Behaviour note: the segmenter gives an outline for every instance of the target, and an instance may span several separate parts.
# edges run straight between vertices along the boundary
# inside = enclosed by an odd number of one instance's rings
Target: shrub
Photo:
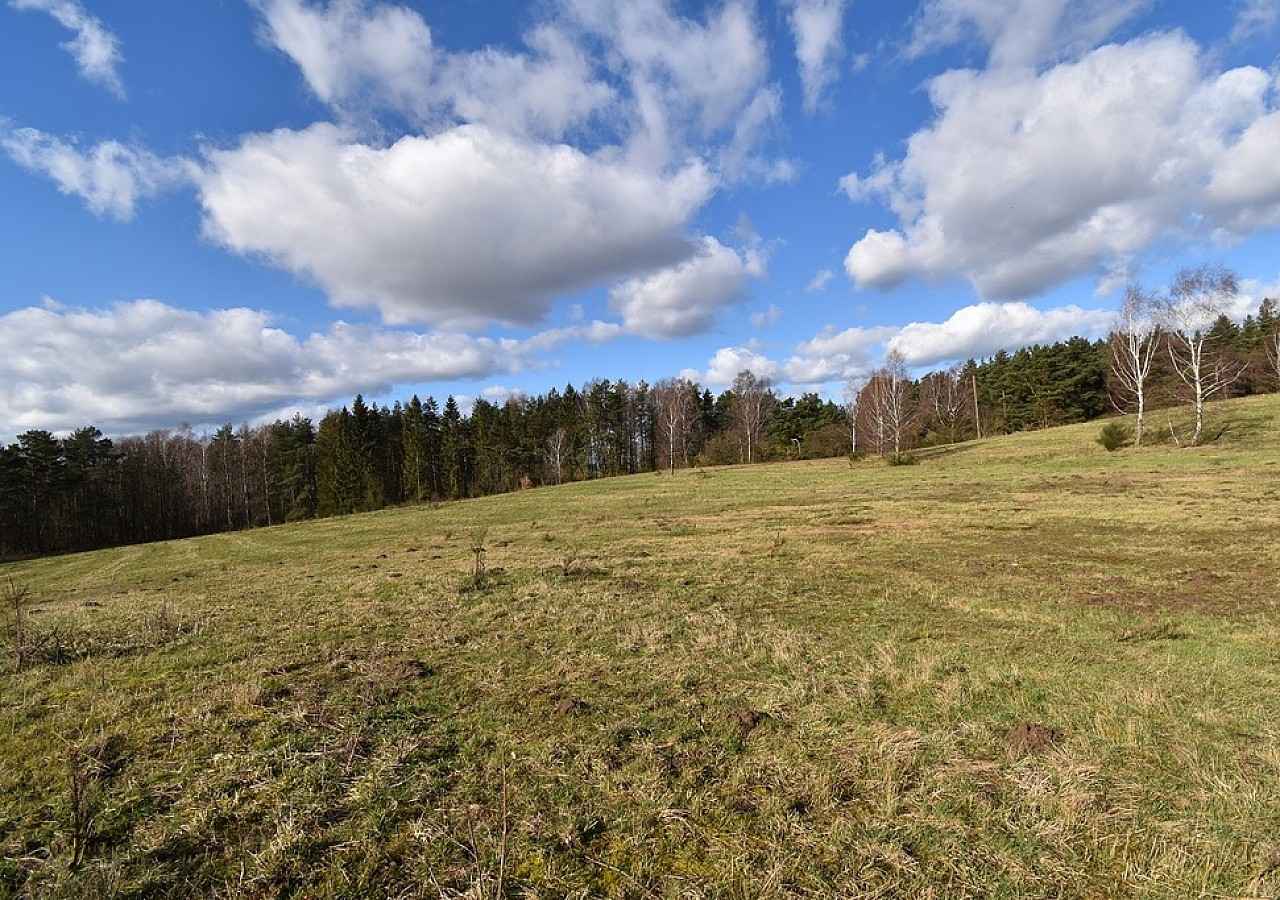
[[[732,465],[743,461],[736,436],[726,431],[715,434],[706,442],[694,465],[703,466]]]
[[[811,459],[837,457],[848,452],[850,442],[846,426],[832,423],[823,426],[806,434],[803,441],[800,454],[802,458]]]
[[[918,460],[913,454],[903,452],[891,455],[887,457],[887,461],[888,465],[893,466],[914,465],[918,463]]]
[[[1104,425],[1096,441],[1109,452],[1115,452],[1128,444],[1132,439],[1128,428],[1115,420]]]

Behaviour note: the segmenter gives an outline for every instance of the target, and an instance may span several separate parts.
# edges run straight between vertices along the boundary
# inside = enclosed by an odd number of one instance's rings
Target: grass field
[[[1096,423],[937,449],[912,466],[833,460],[650,475],[2,566],[33,593],[32,627],[61,636],[21,672],[0,663],[0,892],[22,896],[921,897],[1280,896],[1280,397],[1215,404],[1211,415],[1232,426],[1213,447],[1102,451]],[[480,585],[470,578],[480,528],[489,575]]]

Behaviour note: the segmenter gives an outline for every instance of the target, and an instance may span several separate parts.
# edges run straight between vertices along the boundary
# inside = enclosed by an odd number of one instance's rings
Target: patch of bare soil
[[[1205,569],[1184,570],[1172,573],[1172,578],[1161,587],[1146,589],[1129,587],[1122,579],[1111,579],[1104,591],[1087,593],[1082,600],[1088,605],[1109,607],[1154,616],[1190,612],[1231,618],[1250,615],[1274,606],[1273,593],[1264,586],[1274,582],[1275,575],[1261,568],[1245,569],[1239,568],[1229,573]]]
[[[1058,729],[1038,723],[1023,722],[1016,725],[1007,732],[1005,738],[1006,745],[1011,755],[1017,758],[1047,750],[1060,743],[1064,734]]]
[[[745,708],[732,711],[728,717],[730,723],[737,726],[741,738],[745,740],[759,725],[770,718],[766,712]]]
[[[568,697],[559,701],[555,708],[555,712],[561,716],[575,716],[584,714],[589,711],[589,704],[582,700],[574,697]]]

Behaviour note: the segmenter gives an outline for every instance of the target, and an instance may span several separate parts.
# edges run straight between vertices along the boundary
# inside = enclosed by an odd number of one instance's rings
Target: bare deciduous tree
[[[1170,359],[1175,372],[1189,392],[1195,415],[1195,424],[1190,444],[1199,444],[1203,437],[1206,402],[1236,381],[1248,364],[1233,364],[1222,359],[1210,344],[1209,330],[1217,317],[1225,313],[1228,302],[1238,294],[1238,278],[1232,271],[1216,266],[1202,266],[1180,271],[1175,278],[1168,298],[1161,303],[1161,323],[1166,332]]]
[[[567,431],[562,427],[557,427],[547,439],[547,457],[555,474],[555,484],[561,484],[563,480],[563,458],[567,443]]]
[[[869,402],[871,419],[877,438],[877,451],[883,456],[891,444],[894,459],[901,457],[906,432],[912,418],[912,411],[910,407],[910,380],[904,358],[900,352],[893,350],[886,356],[884,364],[873,374],[865,390],[865,402]]]
[[[858,424],[860,401],[868,379],[860,375],[849,376],[846,381],[843,393],[843,409],[849,431],[851,455],[856,455],[858,451]]]
[[[657,420],[660,438],[666,446],[668,469],[673,475],[678,451],[687,457],[687,447],[694,416],[693,402],[694,390],[686,379],[666,379],[654,385],[653,394],[657,411]]]
[[[1272,373],[1278,387],[1280,387],[1280,328],[1279,328],[1266,338],[1266,352],[1273,371]]]
[[[745,462],[753,462],[756,449],[759,445],[765,419],[773,396],[771,381],[767,378],[758,377],[748,370],[743,370],[736,376],[732,389],[732,416],[743,446]]]
[[[931,415],[936,426],[947,434],[948,441],[955,442],[958,438],[960,427],[966,416],[968,403],[967,387],[962,378],[962,370],[958,365],[947,370],[930,373],[924,380],[922,386],[924,395],[922,399],[927,414]]]
[[[1158,344],[1155,316],[1155,301],[1135,284],[1128,287],[1111,336],[1112,372],[1123,398],[1120,402],[1113,395],[1112,402],[1120,413],[1132,408],[1136,414],[1134,445],[1141,446],[1145,421],[1146,385]]]

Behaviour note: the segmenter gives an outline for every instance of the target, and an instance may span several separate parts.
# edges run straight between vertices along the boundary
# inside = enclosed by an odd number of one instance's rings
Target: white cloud
[[[1115,320],[1115,310],[1084,309],[1073,305],[1042,311],[1022,302],[981,303],[961,308],[942,323],[914,322],[904,326],[887,342],[888,349],[900,351],[910,366],[923,366],[951,360],[989,356],[1002,349],[1011,351],[1037,343],[1050,343],[1076,336],[1095,338],[1106,335]]]
[[[160,158],[142,148],[129,146],[113,141],[101,142],[86,150],[58,138],[30,128],[20,128],[8,132],[0,131],[0,146],[17,163],[30,171],[45,175],[54,181],[62,193],[82,198],[90,210],[98,215],[108,215],[120,221],[130,220],[134,215],[137,201],[190,182],[196,170],[189,161],[178,158]]]
[[[314,94],[326,104],[340,106],[363,99],[373,99],[401,109],[426,112],[430,107],[434,56],[430,30],[419,14],[405,7],[367,3],[362,0],[333,0],[326,5],[314,5],[306,0],[255,0],[264,20],[263,37],[295,61]]]
[[[345,400],[357,392],[382,393],[399,384],[485,377],[540,366],[537,354],[572,339],[606,339],[613,334],[600,323],[519,340],[381,329],[337,322],[324,331],[299,338],[274,325],[268,312],[241,308],[195,312],[152,300],[138,300],[96,310],[70,309],[55,303],[0,314],[0,422],[15,433],[33,427],[62,431],[91,422],[114,434],[184,423],[202,424],[249,419],[292,405]]]
[[[1280,20],[1280,0],[1238,0],[1236,17],[1230,37],[1233,42],[1243,42],[1256,36],[1266,34],[1272,31]]]
[[[31,132],[9,138],[8,151],[27,167],[50,174],[64,191],[79,194],[97,212],[128,219],[139,200],[190,174],[198,187],[205,237],[234,252],[260,259],[317,284],[339,307],[375,307],[389,324],[420,322],[451,328],[539,322],[557,296],[631,278],[614,293],[636,292],[663,303],[662,283],[716,275],[715,262],[727,262],[690,233],[690,223],[720,187],[741,179],[778,182],[795,177],[794,164],[760,154],[780,112],[780,90],[768,82],[769,53],[751,1],[728,0],[692,18],[654,0],[555,0],[516,51],[492,47],[461,53],[438,47],[423,15],[406,5],[368,0],[252,0],[261,18],[263,39],[295,61],[312,93],[334,110],[340,123],[244,135],[235,146],[207,147],[199,168],[109,141],[85,152],[66,141]],[[712,293],[682,315],[625,302],[631,324],[644,333],[681,333],[704,326],[714,308],[733,301],[730,279],[721,272]],[[736,260],[748,276],[763,261],[748,251]],[[402,117],[377,121],[389,109]]]
[[[524,38],[530,52],[511,53],[490,47],[473,52],[455,53],[434,46],[430,27],[418,12],[404,6],[358,0],[331,0],[325,5],[302,0],[256,0],[263,20],[263,38],[295,61],[316,97],[349,117],[367,111],[370,105],[390,108],[429,128],[448,124],[449,117],[527,135],[558,137],[613,102],[613,89],[594,77],[588,56],[560,29],[550,25],[536,27]]]
[[[750,1],[728,0],[697,21],[677,14],[668,0],[562,0],[560,6],[565,25],[582,31],[605,46],[604,61],[612,73],[627,84],[629,97],[623,102],[629,130],[628,155],[636,163],[658,168],[681,156],[688,146],[697,146],[728,129],[731,133],[742,119],[755,120],[749,129],[759,134],[759,119],[772,114],[768,95],[775,90],[765,84],[769,62],[767,45]]]
[[[594,76],[588,55],[557,27],[543,24],[525,37],[532,54],[510,53],[488,48],[473,53],[451,54],[441,68],[440,90],[447,95],[456,115],[463,120],[512,130],[518,133],[557,138],[609,108],[615,101],[614,89]]]
[[[529,143],[473,125],[457,127],[431,137],[404,137],[386,149],[366,145],[334,125],[318,124],[303,131],[281,130],[246,137],[236,149],[210,151],[200,186],[207,236],[236,252],[261,255],[282,268],[316,280],[339,306],[377,306],[388,321],[470,325],[491,321],[530,323],[542,318],[555,294],[585,288],[602,279],[678,262],[692,251],[681,230],[712,193],[712,176],[695,160],[667,178],[563,146]]]
[[[788,21],[793,35],[803,88],[805,110],[814,112],[820,104],[824,90],[837,79],[843,52],[842,29],[846,0],[791,0],[788,15]]]
[[[816,273],[808,283],[805,289],[807,292],[814,293],[824,291],[834,277],[834,273],[830,269],[824,268]]]
[[[750,319],[752,326],[757,329],[761,329],[769,327],[777,323],[781,318],[783,314],[782,309],[772,303],[765,310],[756,312],[751,314]]]
[[[723,155],[728,177],[777,177],[776,165],[755,156],[754,148],[777,115],[776,88],[766,84],[768,51],[751,2],[728,0],[699,20],[679,15],[666,0],[560,0],[546,6],[547,19],[524,35],[525,49],[516,52],[490,47],[475,52],[453,52],[435,45],[430,27],[418,12],[405,6],[364,0],[255,0],[263,18],[265,39],[296,61],[315,96],[347,116],[379,106],[400,112],[430,131],[463,121],[526,136],[559,139],[590,120],[624,149],[629,162],[655,171],[683,161],[691,151],[707,157]]]
[[[795,384],[815,384],[845,379],[852,376],[865,374],[872,369],[886,340],[896,333],[897,329],[885,326],[869,327],[852,327],[839,332],[829,326],[811,340],[799,344],[784,366],[787,379]]]
[[[989,356],[1002,349],[1011,351],[1037,343],[1050,343],[1076,336],[1096,338],[1106,335],[1114,321],[1115,311],[1083,309],[1073,305],[1041,311],[1024,303],[980,303],[960,308],[943,322],[915,322],[902,326],[852,327],[838,332],[829,326],[812,339],[798,344],[782,370],[792,384],[822,384],[868,374],[878,365],[887,351],[898,350],[912,367],[925,367],[956,360]],[[1252,300],[1255,309],[1259,300]]]
[[[617,284],[610,292],[610,306],[621,315],[627,330],[652,338],[666,338],[690,335],[707,330],[720,310],[741,299],[749,278],[763,276],[764,264],[761,254],[750,249],[741,254],[709,236],[703,237],[695,255],[679,263]]]
[[[758,377],[772,379],[776,378],[782,368],[775,362],[748,346],[735,346],[718,349],[708,362],[708,368],[704,371],[688,369],[682,371],[681,377],[709,386],[720,387],[730,385],[741,371],[750,371]]]
[[[1149,9],[1153,0],[926,0],[914,20],[912,38],[907,50],[908,57],[914,57],[975,38],[989,47],[989,64],[993,67],[1020,67],[1074,57],[1093,48],[1123,24]]]
[[[118,70],[123,61],[119,39],[97,18],[89,14],[78,0],[9,0],[13,9],[45,12],[75,36],[61,46],[75,59],[81,73],[86,79],[99,84],[121,99],[125,98],[125,90]]]
[[[1239,234],[1258,228],[1280,224],[1280,167],[1276,163],[1277,149],[1280,145],[1280,111],[1274,111],[1253,121],[1222,154],[1207,186],[1206,195],[1209,206],[1227,231]]]
[[[840,185],[853,199],[881,198],[900,219],[901,229],[868,231],[848,252],[845,269],[857,285],[886,288],[912,277],[967,276],[984,298],[1000,300],[1031,296],[1072,277],[1119,270],[1156,240],[1214,226],[1236,233],[1280,219],[1280,177],[1265,150],[1276,126],[1268,102],[1274,96],[1272,78],[1258,68],[1244,67],[1217,74],[1207,71],[1196,44],[1173,32],[1104,47],[1039,74],[1030,70],[950,71],[928,83],[938,118],[910,138],[906,155],[898,161],[878,161],[868,176],[848,175]]]
[[[643,334],[678,334],[705,327],[715,309],[734,300],[743,276],[729,272],[730,263],[747,270],[754,261],[688,236],[688,224],[721,185],[745,179],[773,182],[794,178],[794,165],[759,153],[780,113],[780,91],[767,82],[769,55],[752,2],[729,0],[695,17],[683,16],[670,3],[645,0],[558,0],[544,7],[544,19],[524,35],[524,48],[453,52],[437,45],[424,18],[406,6],[363,0],[257,0],[266,40],[296,61],[313,92],[348,123],[246,136],[237,148],[211,150],[200,184],[207,236],[231,250],[261,258],[318,283],[338,306],[376,306],[390,323],[418,321],[461,328],[496,322],[529,324],[542,318],[556,295],[628,278],[612,292],[630,327]],[[360,112],[381,108],[397,110],[424,132],[384,146],[356,127]],[[711,289],[685,310],[671,308],[683,283]]]

